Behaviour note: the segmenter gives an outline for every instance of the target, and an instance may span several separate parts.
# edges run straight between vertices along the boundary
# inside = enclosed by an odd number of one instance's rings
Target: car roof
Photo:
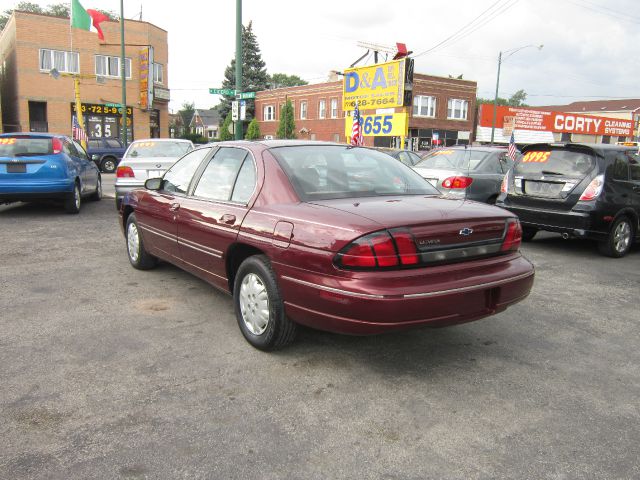
[[[190,140],[173,138],[150,138],[146,139],[138,139],[133,141],[132,143],[136,142],[175,142],[188,143],[192,143]]]
[[[633,147],[620,145],[604,144],[597,144],[575,143],[570,142],[566,143],[544,143],[530,144],[523,147],[523,151],[542,147],[546,148],[550,147],[561,148],[576,148],[590,149],[599,153],[604,154],[605,152],[618,151],[636,151],[638,147]]]
[[[4,133],[0,134],[0,137],[9,137],[18,136],[23,137],[44,138],[69,138],[69,136],[67,135],[43,132],[42,133],[38,132],[13,132],[9,133]]]
[[[489,146],[481,145],[475,146],[455,145],[457,146],[445,147],[440,147],[437,149],[430,150],[429,153],[438,151],[443,150],[469,150],[487,152],[505,151],[507,147],[501,146]]]

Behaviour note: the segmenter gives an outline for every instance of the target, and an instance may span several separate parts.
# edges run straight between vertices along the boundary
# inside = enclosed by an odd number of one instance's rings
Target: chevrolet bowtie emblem
[[[466,227],[459,231],[459,234],[463,236],[468,236],[472,234],[473,233],[473,229]]]

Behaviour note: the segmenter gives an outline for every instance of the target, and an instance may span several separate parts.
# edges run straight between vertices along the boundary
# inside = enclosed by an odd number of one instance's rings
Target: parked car
[[[622,257],[628,252],[633,242],[638,240],[640,211],[640,156],[637,149],[623,146],[570,144],[545,144],[529,145],[523,149],[523,156],[503,182],[502,192],[496,204],[517,214],[523,226],[525,240],[532,240],[538,230],[542,230],[560,233],[566,238],[573,237],[597,240],[601,253],[613,257]]]
[[[421,161],[421,157],[413,151],[400,149],[385,148],[379,147],[381,148],[376,148],[377,150],[387,154],[400,161],[407,166],[411,167]]]
[[[50,134],[32,133],[13,133],[0,135],[0,202],[55,200],[63,202],[67,213],[79,213],[83,197],[89,197],[94,200],[100,200],[102,196],[102,188],[100,172],[94,163],[88,157],[82,146],[67,136]]]
[[[116,194],[116,204],[118,208],[125,193],[136,188],[142,187],[148,178],[161,177],[168,168],[179,158],[194,148],[193,144],[190,140],[174,139],[165,139],[155,138],[131,142],[116,170],[115,190]]]
[[[103,173],[111,173],[115,172],[117,166],[126,150],[126,148],[120,140],[116,138],[93,138],[88,140],[87,151],[88,155],[96,164]]]
[[[132,190],[124,197],[120,210],[120,223],[125,236],[129,261],[137,269],[153,268],[159,258],[185,269],[234,297],[235,312],[242,335],[256,348],[267,350],[287,345],[293,338],[298,324],[346,334],[372,334],[422,325],[443,326],[472,321],[501,311],[528,296],[534,277],[533,265],[519,253],[521,227],[515,215],[497,207],[442,198],[436,189],[399,161],[372,149],[320,142],[262,141],[258,142],[226,142],[193,150],[173,165],[162,177],[146,180],[145,189]],[[364,179],[361,173],[365,167],[375,174]]]
[[[468,146],[455,146],[432,151],[413,167],[415,171],[437,188],[444,194],[457,198],[463,198],[493,204],[500,193],[500,186],[505,174],[514,163],[507,154],[507,149],[500,147]]]

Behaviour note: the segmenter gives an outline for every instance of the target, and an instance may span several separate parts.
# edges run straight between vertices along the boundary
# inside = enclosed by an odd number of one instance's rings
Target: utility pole
[[[240,98],[239,95],[242,91],[242,0],[236,0],[236,59],[235,63],[236,91],[236,102]],[[242,139],[243,128],[242,127],[242,121],[239,116],[236,122],[235,135],[235,139],[238,140]]]
[[[121,20],[120,19],[121,46],[120,67],[121,71],[122,93],[122,106],[121,104],[122,112],[122,141],[125,146],[128,146],[127,115],[126,88],[125,40],[125,25],[123,0],[120,0]]]

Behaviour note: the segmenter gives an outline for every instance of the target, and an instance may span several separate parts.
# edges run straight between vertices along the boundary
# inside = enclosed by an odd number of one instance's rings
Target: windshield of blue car
[[[370,149],[336,145],[305,145],[301,146],[275,147],[270,150],[289,178],[297,194],[303,201],[390,195],[439,195],[438,191],[413,170],[386,154]]]
[[[40,138],[30,137],[17,137],[4,137],[0,138],[0,156],[5,157],[30,156],[33,155],[47,155],[53,153],[52,143],[52,139],[44,137]]]
[[[160,142],[152,141],[141,141],[139,142],[135,142],[131,145],[127,154],[127,157],[142,157],[146,158],[151,157],[161,157],[176,158],[181,157],[186,153],[191,150],[191,145],[186,142],[178,142],[164,141]]]
[[[469,149],[444,149],[437,150],[428,155],[421,161],[414,166],[427,169],[450,170],[475,170],[486,156],[490,154],[489,152]]]

